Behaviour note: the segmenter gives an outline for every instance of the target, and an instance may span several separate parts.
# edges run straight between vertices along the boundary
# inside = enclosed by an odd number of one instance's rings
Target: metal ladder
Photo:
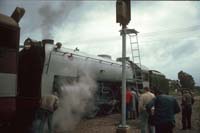
[[[139,84],[141,84],[143,88],[143,79],[142,74],[141,61],[140,52],[138,40],[138,36],[136,35],[140,32],[138,32],[134,29],[127,29],[132,31],[128,32],[129,37],[130,41],[131,51],[132,59],[133,65],[132,63],[133,75],[135,80],[134,81],[136,85],[136,89],[139,90]]]

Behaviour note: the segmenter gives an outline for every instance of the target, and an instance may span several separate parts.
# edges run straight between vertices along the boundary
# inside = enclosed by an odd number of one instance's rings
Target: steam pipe
[[[19,22],[23,16],[25,12],[25,9],[24,8],[16,7],[15,11],[12,13],[11,18],[13,18],[18,24]]]

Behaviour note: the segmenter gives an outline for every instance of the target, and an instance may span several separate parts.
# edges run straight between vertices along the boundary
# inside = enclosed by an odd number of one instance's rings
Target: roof
[[[144,71],[149,71],[149,68],[143,65],[141,65],[141,69]]]
[[[165,76],[164,74],[156,70],[151,70],[151,71],[153,74]]]
[[[8,16],[1,14],[0,15],[0,25],[2,25],[2,24],[7,26],[10,27],[17,27],[15,28],[19,27],[17,22],[12,18]]]

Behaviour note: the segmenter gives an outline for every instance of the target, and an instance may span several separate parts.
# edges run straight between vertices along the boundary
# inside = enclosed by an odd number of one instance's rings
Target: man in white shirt
[[[144,93],[142,94],[141,95],[139,99],[139,115],[140,113],[139,117],[140,119],[141,133],[145,133],[150,132],[150,133],[154,132],[152,130],[154,129],[150,129],[150,125],[148,123],[148,119],[149,115],[147,111],[146,110],[146,105],[156,96],[152,93],[151,93],[149,88],[148,87],[144,87]],[[148,129],[149,131],[146,130]]]

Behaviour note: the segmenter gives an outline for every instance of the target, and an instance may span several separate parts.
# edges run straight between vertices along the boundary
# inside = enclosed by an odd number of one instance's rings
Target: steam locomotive
[[[121,96],[122,63],[111,59],[110,55],[100,55],[96,56],[81,52],[77,49],[71,49],[63,48],[60,43],[54,44],[54,40],[47,39],[40,41],[36,41],[29,38],[25,40],[24,47],[20,50],[19,42],[20,34],[20,28],[18,24],[25,11],[21,8],[16,8],[11,17],[0,14],[0,88],[0,129],[5,130],[11,129],[12,130],[17,130],[20,132],[27,132],[24,128],[30,126],[34,117],[35,111],[39,106],[40,97],[56,91],[60,94],[62,90],[58,81],[64,80],[66,84],[71,84],[80,79],[78,78],[88,75],[97,83],[96,100],[95,98],[96,104],[101,108],[95,113],[100,112],[104,114],[109,113],[115,110],[119,109]],[[151,88],[163,88],[167,93],[168,89],[168,81],[163,74],[157,71],[140,68],[131,61],[127,61],[126,68],[126,78],[127,86],[136,87],[136,85],[133,67],[137,67],[140,70],[138,74],[143,77],[143,81],[138,84],[140,90],[144,86],[148,86]],[[14,126],[15,128],[4,128]],[[117,101],[114,105],[112,101]]]

